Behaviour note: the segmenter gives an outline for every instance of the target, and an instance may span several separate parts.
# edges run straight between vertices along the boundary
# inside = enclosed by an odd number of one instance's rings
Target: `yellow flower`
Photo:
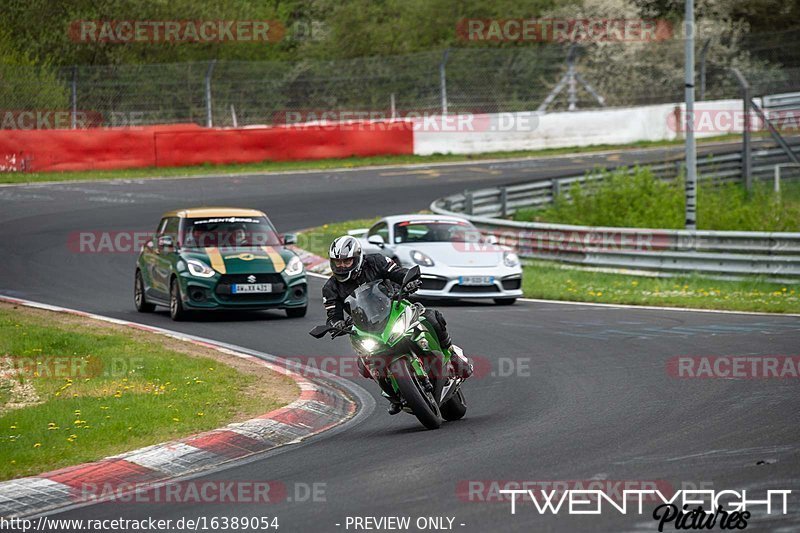
[[[174,422],[178,422],[181,421],[177,418],[173,417],[172,419]]]
[[[41,443],[38,442],[33,445],[34,448],[39,448],[41,447]]]
[[[198,414],[196,415],[201,417],[205,415],[204,414],[203,412],[199,412],[195,414]]]

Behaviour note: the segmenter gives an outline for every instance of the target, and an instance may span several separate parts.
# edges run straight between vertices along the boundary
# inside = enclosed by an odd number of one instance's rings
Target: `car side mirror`
[[[283,243],[286,245],[292,244],[296,244],[297,242],[297,235],[293,233],[288,233],[283,235]]]
[[[368,237],[367,241],[371,244],[375,245],[381,248],[385,247],[385,242],[382,236],[377,234],[375,234]]]
[[[420,266],[416,265],[410,268],[409,268],[405,275],[402,284],[403,288],[410,282],[420,277]]]
[[[174,249],[174,239],[170,236],[160,236],[158,239],[158,245],[159,249],[166,251],[168,249]]]

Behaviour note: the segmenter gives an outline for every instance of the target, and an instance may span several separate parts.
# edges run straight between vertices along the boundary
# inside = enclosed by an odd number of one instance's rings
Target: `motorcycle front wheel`
[[[395,378],[401,395],[418,420],[428,429],[438,429],[441,425],[442,419],[439,407],[430,393],[425,391],[410,363],[407,359],[403,358],[391,363],[390,370]]]

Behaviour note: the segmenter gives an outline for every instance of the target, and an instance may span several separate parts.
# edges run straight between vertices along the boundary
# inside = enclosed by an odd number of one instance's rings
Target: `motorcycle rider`
[[[345,299],[354,293],[357,288],[365,283],[379,279],[389,280],[399,285],[403,280],[407,270],[397,265],[393,260],[380,254],[363,254],[359,240],[347,234],[334,240],[329,248],[329,257],[332,276],[325,284],[322,290],[323,302],[327,315],[327,323],[340,329],[345,327]],[[422,313],[436,333],[442,348],[450,351],[452,365],[457,375],[465,379],[472,375],[473,369],[467,358],[460,354],[460,349],[454,351],[451,338],[446,328],[446,322],[439,310],[427,309]],[[421,285],[421,280],[413,280],[404,288],[409,294],[415,292]],[[388,410],[390,415],[397,414],[403,409],[401,404],[392,403]],[[363,377],[372,377],[363,366],[359,364]]]

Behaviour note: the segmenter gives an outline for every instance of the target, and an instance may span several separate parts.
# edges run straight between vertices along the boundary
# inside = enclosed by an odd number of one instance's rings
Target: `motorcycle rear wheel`
[[[450,421],[459,420],[465,416],[467,409],[463,393],[459,387],[459,390],[448,400],[441,406],[441,415],[445,420]]]

